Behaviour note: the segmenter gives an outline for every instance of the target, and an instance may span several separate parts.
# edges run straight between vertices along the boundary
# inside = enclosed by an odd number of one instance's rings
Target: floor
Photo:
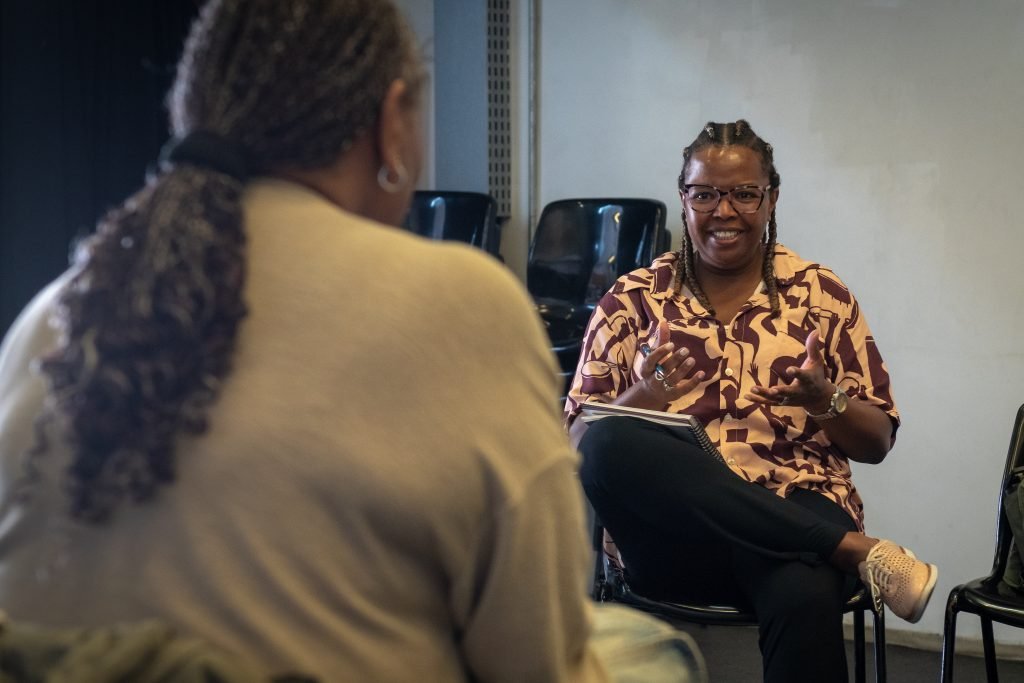
[[[755,683],[761,679],[761,664],[755,627],[704,627],[687,624],[683,627],[697,642],[707,662],[711,683]],[[889,683],[938,683],[940,671],[940,653],[890,645],[886,649],[888,679]],[[986,679],[983,659],[959,655],[955,658],[954,677],[955,683],[983,683]],[[1007,683],[1024,682],[1024,661],[1001,661],[999,665],[1000,681]],[[868,643],[868,681],[874,680],[873,657]],[[853,677],[853,644],[849,641],[847,648],[851,682]]]

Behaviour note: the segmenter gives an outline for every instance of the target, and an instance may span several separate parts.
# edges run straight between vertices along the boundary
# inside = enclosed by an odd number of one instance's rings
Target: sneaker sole
[[[915,606],[914,610],[905,620],[910,623],[915,623],[920,620],[929,602],[937,580],[938,571],[936,566],[932,564],[928,564],[929,574],[929,578]]]

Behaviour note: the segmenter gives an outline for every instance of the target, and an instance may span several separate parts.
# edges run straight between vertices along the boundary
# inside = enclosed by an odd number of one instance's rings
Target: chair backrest
[[[499,256],[500,242],[500,228],[496,217],[497,203],[493,197],[486,193],[451,191],[415,191],[405,223],[405,227],[415,233],[432,239],[461,241],[485,250],[495,256]]]
[[[537,225],[529,253],[527,268],[527,286],[534,298],[559,300],[578,305],[595,303],[620,275],[649,264],[664,244],[666,209],[664,203],[651,199],[623,198],[583,198],[554,201],[545,206]]]
[[[1003,576],[1011,549],[1013,540],[1010,526],[1004,507],[1004,499],[1013,479],[1013,470],[1024,466],[1024,405],[1021,405],[1017,413],[1011,437],[999,493],[996,532],[996,547],[993,564],[993,570],[988,580],[997,580]],[[1019,540],[1024,543],[1024,538]]]
[[[671,250],[672,232],[666,228],[661,231],[658,245],[657,246],[655,255],[659,255],[667,252]]]

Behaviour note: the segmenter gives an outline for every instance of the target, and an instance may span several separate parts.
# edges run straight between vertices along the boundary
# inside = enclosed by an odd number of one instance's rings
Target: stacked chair
[[[597,302],[619,276],[650,264],[654,257],[669,249],[671,237],[665,228],[666,206],[658,200],[630,198],[583,198],[559,200],[546,205],[539,219],[529,251],[527,267],[527,286],[546,328],[554,351],[559,361],[564,382],[563,395],[567,391],[578,362],[585,328]]]
[[[452,191],[415,191],[404,227],[417,234],[432,239],[462,241],[485,251],[500,260],[500,224],[496,216],[497,206],[496,200],[490,195],[485,193]]]

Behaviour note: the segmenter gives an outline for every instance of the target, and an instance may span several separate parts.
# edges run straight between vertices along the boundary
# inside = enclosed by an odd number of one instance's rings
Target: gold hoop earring
[[[383,164],[378,171],[377,182],[382,189],[387,192],[393,194],[402,189],[406,184],[408,180],[408,174],[404,166],[399,162],[397,162],[393,171],[395,179],[391,178],[392,171],[387,164]]]

